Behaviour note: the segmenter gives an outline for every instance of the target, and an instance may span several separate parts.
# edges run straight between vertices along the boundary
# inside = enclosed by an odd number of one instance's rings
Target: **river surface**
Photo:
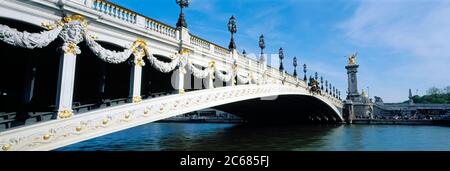
[[[57,151],[144,151],[175,150],[188,151],[195,150],[208,151],[247,150],[266,151],[270,150],[283,151],[426,151],[450,151],[450,127],[432,126],[381,125],[312,125],[288,126],[284,125],[262,126],[239,125],[233,124],[185,123],[152,123],[141,126],[118,132],[57,149]]]

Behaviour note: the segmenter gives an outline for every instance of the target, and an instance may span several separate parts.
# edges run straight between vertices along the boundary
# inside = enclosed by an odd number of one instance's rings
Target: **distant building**
[[[400,103],[384,103],[380,97],[375,97],[374,114],[377,118],[394,119],[448,119],[450,116],[450,104],[428,104],[414,103],[412,96],[411,89],[409,89],[409,98],[408,102]]]

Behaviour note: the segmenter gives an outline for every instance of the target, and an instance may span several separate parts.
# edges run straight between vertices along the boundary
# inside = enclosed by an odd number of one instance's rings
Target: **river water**
[[[291,125],[255,126],[231,124],[189,123],[152,123],[144,125],[82,142],[58,149],[57,151],[143,151],[176,150],[189,151],[193,150],[212,151],[219,150],[224,151],[233,150],[270,151],[268,150],[295,151],[406,151],[450,151],[450,127],[432,126],[383,125],[300,125],[295,126]]]

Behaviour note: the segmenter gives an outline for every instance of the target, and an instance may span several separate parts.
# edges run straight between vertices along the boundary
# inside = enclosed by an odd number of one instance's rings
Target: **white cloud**
[[[450,41],[446,35],[450,35],[450,21],[447,16],[450,16],[450,1],[424,1],[420,0],[410,1],[376,1],[371,0],[362,2],[352,18],[341,27],[347,31],[347,35],[359,43],[366,46],[387,46],[395,50],[408,51],[420,58],[449,58],[450,52]]]
[[[416,85],[423,89],[434,86],[440,87],[450,83],[450,41],[450,18],[450,1],[438,0],[400,0],[384,1],[367,0],[361,1],[354,14],[346,21],[340,24],[339,28],[343,30],[346,37],[350,39],[355,45],[361,48],[369,48],[378,49],[378,58],[384,61],[392,61],[388,68],[382,64],[373,67],[378,67],[385,72],[380,74],[380,78],[372,78],[370,82],[383,81],[387,80],[381,76],[388,76],[390,80],[404,81],[391,84],[398,87],[383,87],[402,92],[408,86],[414,87]],[[383,86],[383,84],[379,84],[375,86]]]

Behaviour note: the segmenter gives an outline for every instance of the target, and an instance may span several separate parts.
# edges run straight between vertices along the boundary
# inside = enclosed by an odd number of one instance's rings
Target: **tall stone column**
[[[187,30],[187,25],[184,20],[184,14],[182,13],[181,12],[179,20],[177,24],[178,37],[179,41],[179,51],[180,55],[185,55],[189,53],[189,50],[185,49],[184,50],[184,45],[190,43],[190,36],[188,28]],[[175,80],[173,80],[175,84],[175,89],[177,89],[179,94],[183,94],[185,93],[184,86],[184,75],[186,74],[185,63],[181,62],[180,63],[178,71],[176,71]]]
[[[354,101],[357,101],[360,95],[358,92],[357,70],[359,66],[359,65],[356,64],[356,55],[358,54],[351,54],[353,55],[349,56],[349,61],[347,66],[345,67],[347,71],[348,77],[348,94],[347,99],[350,99]]]
[[[72,106],[73,98],[74,80],[75,76],[76,60],[76,55],[82,53],[77,45],[77,44],[84,40],[84,31],[87,26],[87,23],[82,16],[78,15],[71,16],[64,17],[64,24],[63,29],[58,36],[65,42],[62,47],[63,53],[60,60],[58,78],[56,105],[57,115],[58,119],[70,118],[73,114]]]
[[[210,89],[214,88],[214,75],[215,63],[216,62],[212,61],[210,62],[209,62],[208,66],[207,70],[208,68],[209,73],[207,77],[206,76],[205,84],[205,88]]]
[[[184,65],[180,65],[178,69],[174,73],[174,79],[172,80],[172,84],[178,92],[179,94],[183,94],[185,93],[184,86],[184,76],[186,72],[185,67]]]
[[[130,87],[129,96],[132,100],[133,103],[137,103],[141,102],[142,98],[141,97],[141,89],[142,71],[142,64],[137,62],[133,62],[131,67],[130,82]],[[135,61],[142,61],[142,59],[135,59]],[[137,58],[136,55],[135,58]]]
[[[76,52],[74,51],[75,47],[78,48],[75,43],[71,42],[68,47],[64,49],[64,53],[60,59],[57,90],[56,106],[58,114],[58,119],[67,118],[72,116],[73,112],[72,108],[73,96],[74,83],[76,63]]]
[[[212,72],[210,72],[206,79],[205,86],[207,89],[211,89],[214,88],[214,80],[213,82],[214,77],[214,73]]]
[[[147,43],[143,40],[139,40],[135,41],[132,48],[133,50],[133,55],[134,61],[130,64],[132,65],[130,75],[130,85],[129,98],[131,99],[132,103],[138,103],[142,101],[141,93],[142,77],[142,67],[146,65],[145,64],[143,60],[143,58],[145,55],[145,51],[144,51],[146,44]]]

